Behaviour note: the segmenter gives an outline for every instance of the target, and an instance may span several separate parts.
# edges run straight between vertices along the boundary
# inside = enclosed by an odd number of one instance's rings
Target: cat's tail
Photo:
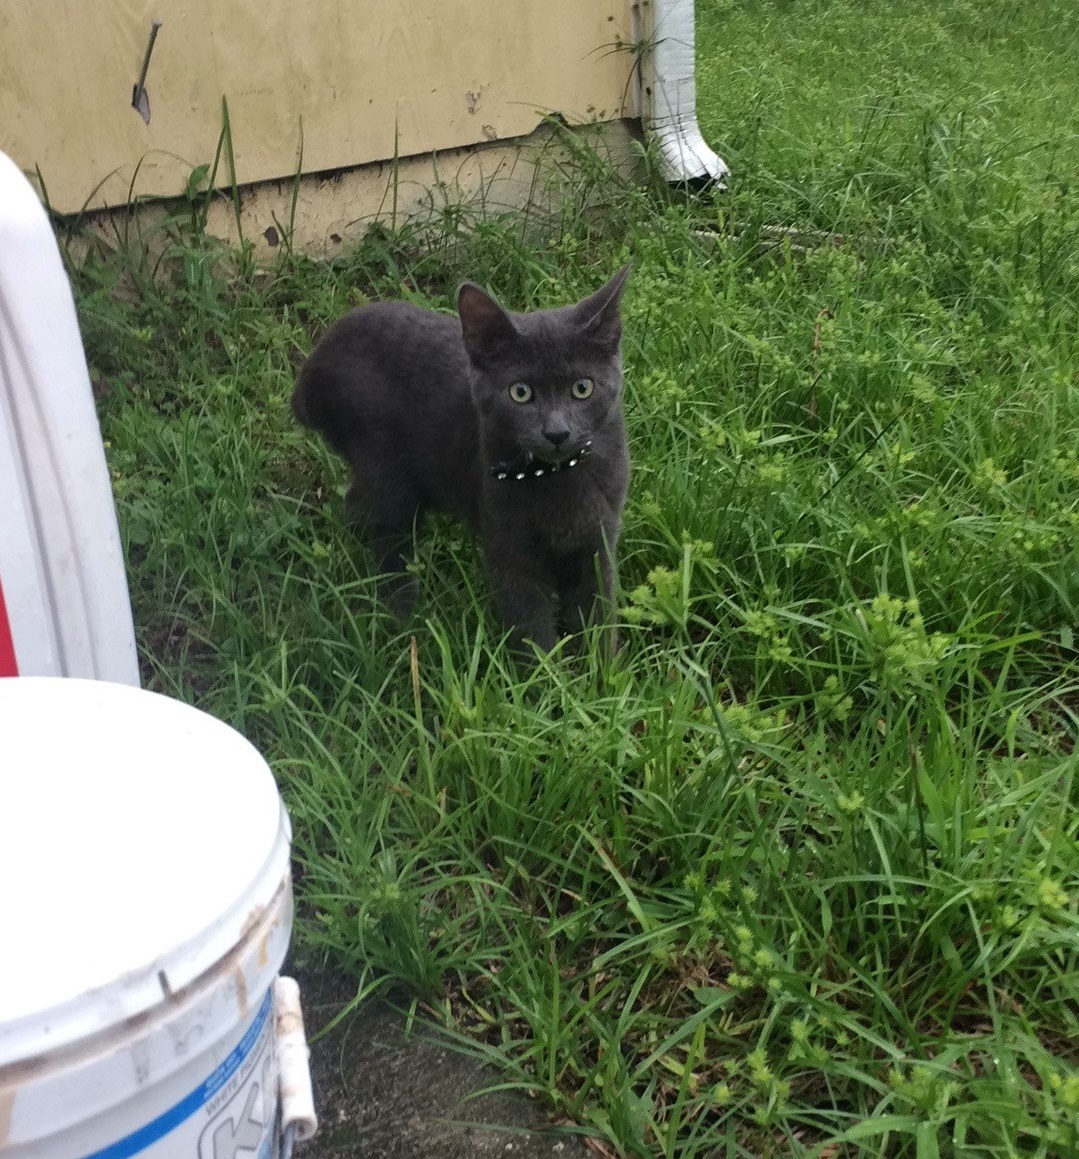
[[[333,401],[337,394],[332,377],[327,375],[317,358],[309,357],[300,369],[291,398],[291,408],[296,419],[301,425],[327,435],[326,427],[333,425],[334,412]]]
[[[307,386],[306,363],[298,375],[291,398],[291,408],[295,418],[301,425],[311,428],[315,426],[310,413],[307,397]]]
[[[291,399],[292,412],[300,424],[321,434],[333,449],[347,459],[351,457],[355,438],[361,428],[360,416],[355,413],[346,390],[342,390],[334,370],[321,365],[317,358],[311,357],[301,368]]]

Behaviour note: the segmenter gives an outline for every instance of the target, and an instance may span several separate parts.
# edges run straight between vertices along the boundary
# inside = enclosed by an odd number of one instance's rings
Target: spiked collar
[[[571,469],[577,466],[591,454],[592,440],[588,440],[572,457],[562,463],[554,463],[537,458],[529,453],[516,460],[495,464],[490,471],[491,476],[498,481],[519,481],[543,477]]]

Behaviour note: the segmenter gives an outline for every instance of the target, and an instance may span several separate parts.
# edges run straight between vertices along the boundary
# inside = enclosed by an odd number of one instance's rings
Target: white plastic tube
[[[643,127],[647,136],[656,141],[663,178],[671,184],[711,182],[723,187],[729,167],[705,142],[697,121],[695,87],[695,0],[639,0],[638,21],[642,38],[648,47],[642,58],[641,98]]]
[[[291,1131],[297,1143],[307,1141],[317,1133],[317,1125],[309,1063],[309,1050],[306,1040],[298,983],[293,978],[278,976],[274,983],[274,1008],[282,1133]]]

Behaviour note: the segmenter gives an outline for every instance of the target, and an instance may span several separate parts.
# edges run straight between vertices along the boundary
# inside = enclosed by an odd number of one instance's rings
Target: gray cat
[[[466,282],[458,292],[458,319],[403,302],[380,302],[351,311],[328,329],[300,371],[292,402],[298,421],[320,432],[352,468],[353,480],[346,498],[346,517],[362,527],[389,581],[390,604],[404,614],[415,602],[418,584],[404,572],[414,530],[428,509],[449,513],[478,531],[497,607],[517,646],[527,639],[546,652],[555,646],[560,628],[574,631],[591,622],[606,622],[605,649],[617,646],[612,625],[616,550],[630,470],[622,410],[620,301],[628,265],[597,292],[575,305],[524,314],[509,313],[481,288]]]

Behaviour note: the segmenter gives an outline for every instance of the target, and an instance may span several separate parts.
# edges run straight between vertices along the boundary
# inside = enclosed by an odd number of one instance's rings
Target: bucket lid
[[[162,1003],[220,961],[273,901],[288,873],[290,832],[270,769],[251,744],[226,724],[179,701],[122,684],[50,677],[0,678],[0,924],[4,945],[0,974],[0,1067],[78,1042]]]

